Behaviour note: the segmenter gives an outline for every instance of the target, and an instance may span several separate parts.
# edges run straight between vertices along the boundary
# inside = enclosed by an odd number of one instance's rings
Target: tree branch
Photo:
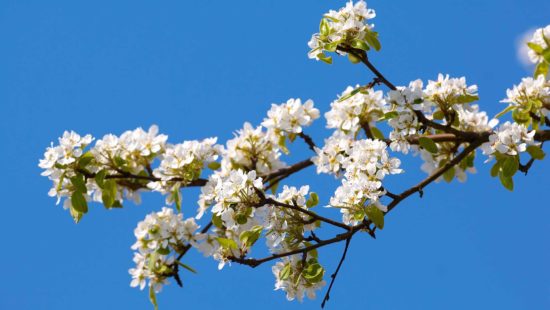
[[[338,273],[346,257],[347,252],[351,241],[352,236],[351,236],[347,239],[346,240],[344,250],[341,258],[337,267],[335,271],[331,276],[331,281],[324,298],[321,305],[321,308],[324,308],[325,304],[330,298],[330,293],[337,276]]]

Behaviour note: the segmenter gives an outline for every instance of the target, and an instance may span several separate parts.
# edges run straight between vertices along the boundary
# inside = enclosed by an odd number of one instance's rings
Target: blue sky
[[[0,284],[0,309],[151,309],[146,293],[129,287],[134,225],[148,213],[160,209],[163,200],[156,194],[147,195],[139,207],[128,203],[123,210],[107,211],[97,204],[78,226],[67,213],[47,195],[50,184],[36,165],[46,146],[67,129],[96,136],[157,124],[174,142],[217,135],[223,142],[246,121],[260,123],[271,103],[280,103],[291,97],[312,98],[323,112],[347,85],[370,82],[371,73],[340,58],[331,66],[307,59],[307,42],[325,11],[342,6],[344,1],[95,1],[5,1],[0,2],[0,113],[2,220],[3,247],[0,264],[3,268]],[[550,309],[550,235],[547,175],[550,164],[537,162],[527,177],[517,175],[515,193],[506,192],[479,161],[479,171],[465,183],[435,184],[426,189],[424,199],[410,198],[387,218],[386,227],[374,241],[364,236],[355,237],[328,304],[329,309]],[[550,2],[541,0],[369,1],[378,14],[375,22],[384,49],[371,58],[396,85],[418,78],[433,80],[440,71],[456,76],[466,75],[469,83],[479,84],[482,108],[493,114],[501,110],[505,89],[529,74],[516,59],[515,41],[525,30],[550,23]],[[187,262],[199,270],[199,275],[183,274],[184,289],[171,284],[158,296],[161,309],[189,308],[212,309],[318,309],[321,300],[288,303],[282,292],[273,292],[273,278],[269,265],[253,269],[236,265],[218,273],[215,262],[192,252]],[[328,177],[317,177],[311,169],[288,181],[291,185],[301,185],[306,180],[326,203],[337,183]],[[389,179],[387,187],[399,192],[423,178],[417,158],[405,164],[407,174]],[[334,269],[343,245],[335,245],[320,252],[329,273]],[[328,134],[322,119],[308,131],[319,144]],[[194,215],[196,191],[185,191],[184,214]],[[306,148],[297,145],[295,162],[308,155]]]

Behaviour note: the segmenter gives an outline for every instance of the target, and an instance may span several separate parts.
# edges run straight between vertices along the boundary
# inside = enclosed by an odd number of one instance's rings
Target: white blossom
[[[534,130],[530,131],[524,126],[517,123],[507,122],[503,124],[489,136],[489,141],[482,145],[483,154],[488,155],[490,160],[495,152],[502,154],[513,156],[526,151],[528,145],[533,145],[534,142],[533,138],[535,134]]]
[[[550,114],[550,81],[547,81],[544,75],[539,75],[535,80],[531,77],[523,78],[520,84],[515,86],[511,89],[507,89],[507,98],[501,101],[509,104],[514,107],[517,107],[526,112],[532,112],[541,117],[548,117]],[[550,31],[550,25],[549,27],[549,33]]]
[[[268,117],[261,123],[268,130],[268,134],[274,137],[277,144],[281,137],[289,135],[302,133],[303,127],[310,126],[315,119],[319,118],[319,110],[314,107],[312,100],[307,100],[302,104],[300,99],[290,99],[286,102],[279,105],[273,103],[268,113]]]
[[[316,296],[315,291],[320,289],[327,283],[321,279],[324,274],[324,270],[314,259],[304,264],[301,255],[293,255],[284,258],[272,267],[272,271],[276,279],[275,290],[282,290],[286,292],[287,300],[291,301],[297,298],[300,302],[303,301],[304,295],[313,300]]]
[[[550,40],[550,25],[548,25],[543,28],[539,28],[534,32],[533,36],[529,42],[538,45],[542,50],[546,50],[550,48],[550,46],[548,43]],[[536,51],[531,48],[528,53],[529,59],[530,57],[531,62],[537,64],[543,62],[545,59],[542,53]]]
[[[318,148],[314,148],[317,155],[312,158],[313,163],[316,165],[317,173],[329,173],[338,176],[343,169],[342,164],[354,140],[349,136],[340,131],[335,131],[332,136],[325,140],[325,143],[322,149]]]
[[[375,91],[371,88],[365,88],[355,94],[351,95],[359,86],[354,87],[348,86],[344,92],[339,97],[339,98],[331,103],[331,110],[324,114],[327,121],[327,128],[334,128],[342,131],[348,134],[353,135],[358,132],[363,124],[368,124],[378,119],[383,113],[385,103],[382,91]]]

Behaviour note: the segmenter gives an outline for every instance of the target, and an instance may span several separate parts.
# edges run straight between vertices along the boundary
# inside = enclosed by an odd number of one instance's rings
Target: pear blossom
[[[340,131],[335,131],[332,136],[326,139],[323,148],[316,147],[315,151],[317,155],[312,158],[313,163],[316,165],[317,173],[329,173],[338,176],[340,175],[343,168],[342,164],[346,155],[349,151],[354,140],[349,136]]]
[[[303,127],[310,126],[315,119],[319,118],[319,110],[314,107],[312,100],[307,100],[302,104],[300,99],[290,99],[281,105],[273,104],[268,112],[268,117],[261,124],[268,130],[268,134],[274,137],[275,141],[278,143],[281,137],[284,137],[288,135],[298,134],[302,133]]]
[[[522,111],[528,113],[532,112],[537,116],[541,118],[548,117],[550,114],[550,81],[546,80],[545,76],[541,74],[535,80],[531,77],[523,78],[520,84],[515,86],[511,89],[507,89],[507,98],[500,102],[509,103],[511,107],[515,107]],[[549,28],[549,33],[550,31],[550,25]]]
[[[550,24],[542,28],[538,28],[534,33],[529,43],[534,44],[540,47],[542,51],[547,50],[550,48]],[[528,53],[529,59],[530,57],[531,62],[537,64],[546,61],[541,51],[535,51],[534,49],[530,49]]]
[[[481,146],[484,155],[488,155],[490,160],[495,152],[502,154],[513,156],[526,151],[528,145],[533,145],[535,132],[534,130],[529,131],[525,126],[517,123],[505,122],[496,130],[489,137],[489,141],[485,143]]]
[[[385,104],[382,91],[375,91],[371,88],[362,89],[359,92],[353,93],[360,86],[358,85],[354,88],[349,85],[339,98],[331,103],[331,110],[324,114],[327,121],[327,128],[334,128],[342,131],[348,134],[353,135],[358,132],[363,124],[368,124],[379,119],[383,113]]]
[[[306,295],[309,299],[314,299],[317,291],[327,284],[322,278],[324,274],[324,270],[317,262],[315,258],[310,259],[304,263],[303,258],[299,255],[293,255],[284,258],[272,267],[272,271],[276,279],[275,290],[283,290],[286,294],[287,300],[291,301],[297,299],[301,302]]]

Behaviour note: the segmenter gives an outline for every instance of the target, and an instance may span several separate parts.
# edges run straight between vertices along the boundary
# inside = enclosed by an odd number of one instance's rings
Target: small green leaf
[[[115,181],[111,179],[104,181],[103,187],[102,190],[102,199],[104,206],[108,209],[112,207],[116,199],[117,189],[117,185]]]
[[[431,153],[436,153],[438,152],[438,148],[435,142],[431,139],[427,137],[420,137],[418,140],[420,146],[426,150]]]
[[[325,18],[322,18],[320,24],[319,28],[320,30],[320,34],[323,36],[328,36],[330,33],[330,28],[329,24]]]
[[[385,140],[385,138],[383,134],[377,127],[373,126],[369,129],[371,129],[372,134],[375,139],[381,140]]]
[[[367,32],[365,39],[368,44],[369,45],[377,51],[378,51],[381,49],[381,45],[377,37],[377,33],[375,32]]]
[[[102,170],[98,172],[97,172],[94,178],[97,185],[101,188],[103,188],[104,184],[104,181],[107,174],[107,170]]]
[[[221,166],[222,165],[218,162],[217,162],[213,161],[215,162],[211,162],[208,164],[208,168],[212,170],[218,170]]]
[[[530,48],[535,52],[538,54],[542,54],[544,50],[543,47],[537,44],[530,42],[527,43],[527,44],[529,48]]]
[[[498,160],[493,166],[490,171],[490,175],[493,177],[499,176],[498,175],[500,171],[500,163]]]
[[[543,61],[537,65],[535,69],[534,76],[536,78],[540,75],[546,76],[547,74],[548,76],[549,68],[549,63],[545,61]]]
[[[291,267],[290,263],[288,263],[280,270],[279,275],[280,280],[284,280],[288,279],[291,273]]]
[[[259,238],[263,229],[263,227],[258,225],[253,227],[252,228],[252,229],[248,231],[245,231],[240,234],[239,238],[243,244],[247,247],[251,247]]]
[[[307,201],[306,202],[306,206],[307,208],[311,208],[315,206],[319,203],[319,198],[317,193],[313,192],[311,192]]]
[[[445,115],[444,115],[443,111],[438,109],[439,110],[436,110],[433,114],[433,118],[439,120],[440,120],[444,119]]]
[[[362,87],[358,87],[354,89],[349,93],[343,96],[338,99],[338,102],[341,102],[346,100],[352,97],[356,94],[360,92],[362,89]]]
[[[518,171],[519,167],[519,160],[517,156],[509,156],[504,159],[504,160],[501,165],[501,174],[505,177],[511,177]]]
[[[510,111],[511,111],[517,108],[517,106],[515,106],[511,105],[507,107],[496,115],[495,118],[498,118],[504,115]]]
[[[392,119],[399,116],[399,113],[396,111],[392,111],[385,113],[382,118],[381,118],[377,121],[383,121]]]
[[[162,255],[166,255],[170,254],[170,250],[167,248],[159,248],[155,251],[159,254]]]
[[[176,208],[178,212],[181,212],[181,203],[182,199],[180,190],[179,186],[174,186],[174,187],[172,190],[172,198],[176,205]]]
[[[188,265],[185,264],[179,261],[177,261],[177,264],[189,271],[195,274],[199,273],[193,268]]]
[[[78,167],[84,169],[94,158],[94,157],[91,152],[88,151],[81,155],[78,161]]]
[[[545,158],[545,154],[543,150],[538,146],[534,145],[531,145],[527,147],[527,151],[533,159],[541,160]]]
[[[327,56],[323,53],[321,53],[316,56],[322,61],[328,64],[332,64],[332,58],[331,56]]]
[[[368,45],[365,41],[357,39],[356,39],[352,41],[351,46],[354,48],[359,49],[364,51],[368,51],[370,49]]]
[[[70,178],[71,183],[72,183],[76,190],[82,193],[86,193],[87,191],[86,185],[85,183],[84,176],[81,174],[76,174],[75,176]]]
[[[74,209],[78,212],[84,214],[88,212],[88,205],[83,193],[79,191],[76,191],[72,193],[71,198],[71,204]]]
[[[467,94],[465,95],[461,95],[455,98],[455,102],[461,104],[470,103],[479,100],[479,97],[476,95],[471,95]]]
[[[379,229],[383,229],[384,225],[384,213],[380,209],[375,206],[371,205],[366,208],[365,212],[370,221]]]
[[[149,298],[154,307],[155,310],[158,310],[158,306],[155,292],[154,287],[152,284],[149,289]]]
[[[216,214],[213,214],[212,217],[212,223],[218,228],[222,228],[223,226],[223,222],[221,218],[222,217]]]
[[[443,179],[448,183],[449,183],[454,179],[456,171],[455,167],[452,167],[446,171],[445,172],[443,175]]]
[[[318,263],[311,263],[313,264],[309,264],[303,271],[302,274],[303,276],[308,282],[313,283],[317,283],[321,281],[322,281],[324,273],[324,268]]]
[[[351,63],[356,64],[361,62],[361,59],[350,53],[348,53],[348,59]]]
[[[224,248],[229,250],[238,248],[237,244],[234,240],[220,237],[218,237],[217,240],[221,247],[222,246]]]
[[[510,191],[513,191],[514,185],[512,177],[507,177],[500,173],[499,176],[501,183],[504,187]]]

